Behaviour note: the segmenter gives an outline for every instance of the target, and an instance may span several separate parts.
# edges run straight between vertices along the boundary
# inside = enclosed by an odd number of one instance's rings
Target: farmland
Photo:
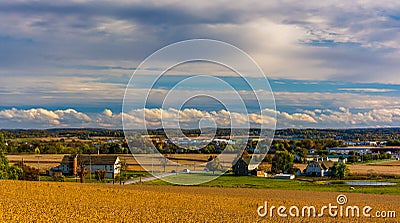
[[[177,169],[176,162],[178,165],[178,170],[182,170],[188,168],[192,170],[197,168],[199,170],[204,169],[205,165],[210,154],[172,154],[167,156],[170,161],[166,164],[165,170],[169,172]],[[119,156],[122,161],[126,161],[128,166],[128,170],[133,171],[144,171],[143,166],[145,166],[147,170],[151,170],[151,168],[154,168],[154,171],[164,171],[160,156],[144,155],[140,154],[135,156],[140,157],[141,165],[135,159],[132,155],[128,154],[115,154]],[[58,166],[64,155],[62,154],[42,154],[40,158],[40,168],[42,173],[49,169],[53,167]],[[24,164],[37,168],[38,164],[38,156],[34,154],[25,154],[23,155],[7,155],[7,157],[11,163],[16,163],[24,160]],[[232,161],[221,159],[221,162],[225,164],[225,166],[230,166]],[[234,158],[228,157],[232,159]]]
[[[371,163],[369,164],[359,164],[349,165],[350,172],[357,175],[365,175],[372,176],[376,175],[387,176],[400,176],[400,161],[392,161],[390,162]]]
[[[0,214],[0,220],[4,222],[109,222],[255,222],[285,222],[289,220],[293,222],[315,221],[322,222],[340,221],[345,222],[370,222],[370,219],[352,217],[348,218],[332,218],[326,213],[323,218],[309,219],[289,217],[289,219],[282,218],[275,215],[262,218],[257,215],[257,207],[266,201],[271,205],[284,205],[288,207],[295,205],[301,207],[307,205],[313,205],[318,208],[329,203],[336,204],[337,192],[291,191],[285,191],[269,189],[233,188],[199,187],[131,185],[127,186],[42,182],[0,181],[0,204],[2,208]],[[373,208],[372,215],[376,210],[385,211],[399,211],[398,200],[400,196],[392,195],[378,195],[350,193],[347,196],[349,205],[363,206],[368,205]],[[385,219],[374,218],[374,222],[384,222]],[[397,220],[392,218],[385,221],[393,222]]]
[[[386,176],[400,176],[400,161],[389,161],[391,162],[386,162],[355,164],[348,165],[351,174],[356,175],[375,176],[379,175]],[[166,165],[165,171],[169,172],[177,169],[177,166],[171,162],[179,163],[179,170],[186,168],[193,170],[200,170],[204,168],[210,154],[172,154],[167,156],[171,161]],[[42,172],[58,165],[64,155],[60,154],[42,154],[40,158],[40,167]],[[20,161],[23,159],[26,164],[31,166],[37,168],[38,164],[38,160],[37,155],[31,154],[24,155],[6,155],[12,164]],[[143,167],[136,161],[132,155],[128,154],[118,154],[118,156],[128,164],[128,170],[133,171],[144,171]],[[164,171],[163,166],[160,159],[156,158],[152,161],[152,157],[149,155],[142,155],[142,157],[147,156],[147,158],[143,159],[145,168],[150,171],[152,167],[156,171]],[[302,170],[306,168],[307,164],[295,164],[296,167]],[[267,169],[270,169],[271,164],[263,163],[262,166]],[[226,166],[230,165],[229,161],[225,161]],[[224,160],[220,161],[224,163]]]
[[[165,177],[163,181],[159,179],[150,181],[144,183],[148,185],[172,185],[168,182],[192,182],[196,180],[201,180],[206,183],[199,184],[200,186],[209,187],[232,188],[247,188],[270,189],[288,190],[311,191],[331,192],[352,193],[377,194],[385,194],[400,195],[400,180],[396,179],[376,180],[367,180],[374,182],[387,182],[396,183],[395,185],[377,186],[357,186],[353,189],[343,181],[326,178],[316,178],[316,179],[304,177],[300,177],[295,180],[279,180],[271,178],[267,178],[251,176],[243,176],[239,177],[227,174],[219,177],[207,183],[207,179],[210,179],[210,176],[199,174],[179,174]]]

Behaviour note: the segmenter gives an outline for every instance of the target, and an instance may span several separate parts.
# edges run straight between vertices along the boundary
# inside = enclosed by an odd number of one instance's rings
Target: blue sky
[[[268,78],[276,100],[277,124],[279,128],[295,127],[300,128],[393,127],[400,126],[400,3],[396,1],[331,1],[327,2],[311,1],[300,4],[295,1],[238,1],[234,3],[227,1],[199,2],[155,1],[49,1],[17,1],[0,1],[0,128],[30,128],[95,127],[121,128],[122,102],[126,86],[133,73],[144,59],[157,50],[175,42],[195,38],[209,38],[233,44],[248,53],[260,66]],[[223,117],[220,104],[202,101],[192,110],[185,111],[189,121],[204,116]],[[133,122],[140,119],[145,111],[156,116],[158,103],[149,104],[149,112],[137,107],[128,113]],[[154,90],[169,91],[176,81],[190,76],[172,75],[162,83],[156,86]],[[220,78],[235,86],[236,90],[248,91],[239,79],[228,75]],[[144,81],[157,73],[156,68],[140,74]],[[217,88],[210,83],[197,90],[213,90]],[[219,89],[222,98],[229,93],[228,89]],[[258,80],[253,77],[247,77],[257,87]],[[249,113],[256,109],[249,102]]]

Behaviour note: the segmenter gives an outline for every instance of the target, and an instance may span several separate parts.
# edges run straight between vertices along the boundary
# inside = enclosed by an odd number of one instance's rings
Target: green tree
[[[11,165],[8,171],[8,179],[15,180],[17,180],[21,178],[23,174],[23,170],[17,166],[16,165],[12,165],[12,167]]]
[[[349,171],[349,169],[346,164],[341,162],[336,162],[332,170],[332,176],[340,179],[340,180],[344,178],[348,175]]]
[[[272,160],[272,164],[271,171],[275,173],[280,173],[290,168],[293,168],[294,156],[290,153],[287,151],[277,151],[273,159]]]
[[[276,151],[284,151],[285,149],[284,144],[280,143],[279,143],[277,144],[276,145]]]
[[[0,152],[4,152],[4,151],[6,147],[6,142],[4,134],[1,132],[0,133]]]
[[[0,153],[0,179],[9,179],[16,180],[20,179],[23,173],[22,169],[15,165],[10,165],[8,160],[3,153]]]
[[[212,171],[213,173],[214,175],[215,171],[217,171],[222,169],[222,166],[218,158],[219,157],[211,156],[210,156],[208,160],[209,161],[206,166],[208,170]]]
[[[0,156],[0,179],[8,179],[8,175],[9,163],[8,159],[5,157],[3,153],[1,153]]]

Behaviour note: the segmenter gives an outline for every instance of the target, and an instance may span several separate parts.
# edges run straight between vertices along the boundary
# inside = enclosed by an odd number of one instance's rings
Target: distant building
[[[240,158],[232,167],[233,173],[237,176],[247,176],[251,174],[251,171],[255,170],[258,166],[250,163],[251,158],[249,157],[247,158]]]
[[[355,146],[358,144],[355,142],[347,141],[343,143],[346,145],[349,146]]]
[[[233,173],[237,176],[247,176],[251,173],[250,172],[248,169],[250,161],[250,158],[241,158],[233,165],[232,170],[233,168]]]
[[[331,155],[321,156],[317,154],[313,154],[315,155],[307,155],[306,160],[307,161],[326,161],[339,162],[346,163],[348,158],[350,157],[349,155],[345,154],[335,155]]]
[[[334,162],[330,161],[312,161],[311,160],[304,171],[304,174],[307,176],[319,177],[326,176],[330,176],[331,172],[331,168],[334,166]]]
[[[112,155],[65,155],[62,160],[59,166],[55,167],[50,170],[50,175],[56,172],[61,172],[65,175],[77,175],[81,165],[85,166],[84,167],[86,171],[91,171],[92,174],[96,172],[96,170],[106,170],[106,178],[115,178],[120,172],[120,160],[118,156]]]
[[[293,168],[288,169],[283,172],[283,174],[294,174],[296,176],[301,176],[302,174],[301,170],[298,168],[293,167]]]
[[[371,153],[371,151],[372,147],[354,146],[350,146],[352,147],[341,147],[327,148],[327,150],[329,153],[344,154],[349,154],[350,151],[354,151],[356,153],[360,154],[364,154]]]
[[[291,180],[295,178],[295,175],[291,174],[283,174],[282,173],[275,175],[274,179],[275,178],[276,179],[280,179]]]
[[[304,159],[307,161],[324,161],[324,157],[321,156],[317,154],[311,154],[310,156],[310,154]]]
[[[349,154],[350,151],[353,151],[358,154],[372,154],[377,153],[375,154],[387,152],[389,151],[393,153],[400,153],[400,147],[398,146],[377,146],[379,147],[373,146],[368,146],[370,145],[366,146],[355,146],[343,147],[339,147],[327,148],[327,151],[330,153],[343,154]]]
[[[327,155],[326,159],[328,160],[326,161],[331,161],[335,162],[346,163],[349,156],[350,155]]]
[[[268,177],[268,173],[265,172],[261,170],[259,171],[257,171],[256,174],[257,177]]]

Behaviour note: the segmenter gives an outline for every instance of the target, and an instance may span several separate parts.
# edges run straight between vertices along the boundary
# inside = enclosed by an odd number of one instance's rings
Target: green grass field
[[[329,180],[326,181],[321,180],[315,181],[311,178],[307,178],[291,180],[281,180],[251,176],[242,176],[224,175],[212,181],[199,185],[205,187],[213,187],[246,188],[264,188],[275,189],[292,190],[315,191],[344,192],[374,194],[393,194],[400,195],[400,180],[396,179],[386,180],[388,181],[397,183],[397,185],[387,186],[354,186],[355,190],[350,189],[350,186],[338,181]],[[202,178],[207,179],[207,176],[202,176],[199,174],[181,174],[167,177],[166,180],[177,182],[185,182],[185,180],[191,180],[191,178]],[[149,185],[170,185],[172,184],[160,179],[156,180],[150,181],[143,183]],[[332,182],[332,184],[326,184],[327,181]]]

